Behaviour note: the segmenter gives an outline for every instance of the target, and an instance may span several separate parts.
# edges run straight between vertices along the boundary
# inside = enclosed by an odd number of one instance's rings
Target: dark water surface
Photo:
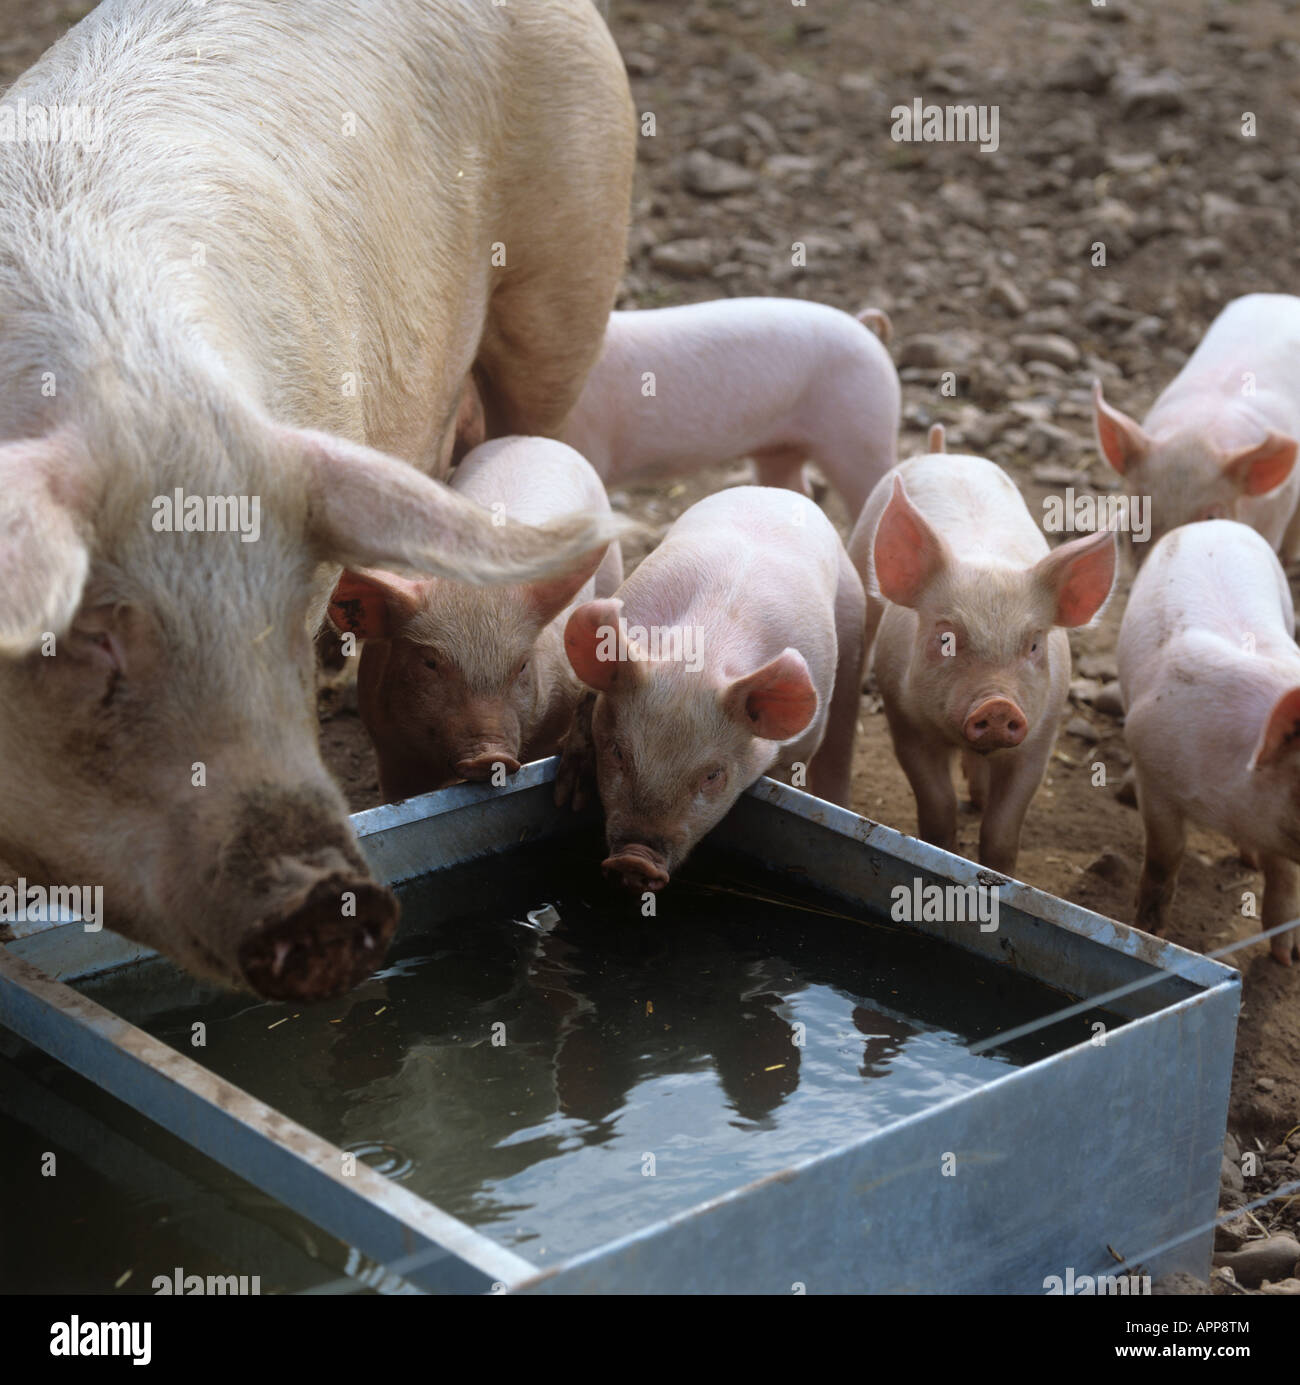
[[[1021,975],[901,928],[842,917],[843,903],[806,894],[793,904],[771,901],[789,885],[705,852],[657,903],[657,918],[641,918],[639,899],[607,888],[595,871],[598,843],[530,848],[426,878],[403,889],[404,930],[383,971],[342,1000],[297,1008],[211,994],[142,1019],[151,1032],[456,1216],[541,1264],[554,1263],[870,1132],[1089,1037],[1094,1019],[1116,1028],[1119,1018],[1093,1012],[981,1057],[970,1056],[968,1043],[1057,1010],[1071,998]],[[131,1018],[129,997],[96,996]],[[206,1046],[192,1047],[195,1022],[206,1027]]]

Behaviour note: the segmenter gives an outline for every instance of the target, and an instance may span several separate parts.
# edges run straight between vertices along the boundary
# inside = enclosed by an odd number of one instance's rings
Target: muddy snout
[[[981,703],[972,710],[964,723],[963,734],[970,747],[979,753],[1018,746],[1025,739],[1028,729],[1028,722],[1023,710],[1013,701],[1006,698],[992,698]]]
[[[210,908],[200,928],[206,943],[253,991],[270,1000],[316,1001],[346,992],[370,975],[381,964],[396,927],[399,909],[392,893],[372,879],[348,823],[345,804],[332,786],[291,790],[274,787],[256,789],[241,796],[207,893]]]
[[[261,996],[272,1000],[315,1001],[345,993],[372,974],[382,961],[397,924],[398,908],[392,893],[371,880],[350,873],[336,872],[321,877],[282,905],[241,942],[238,952],[239,969],[246,983]]]
[[[516,756],[502,746],[488,748],[468,755],[456,761],[455,772],[460,778],[471,781],[485,781],[491,778],[500,765],[509,776],[517,773],[522,766]]]
[[[634,842],[612,846],[610,855],[602,864],[602,868],[608,877],[618,880],[624,887],[639,892],[658,892],[670,882],[665,854],[649,844]]]

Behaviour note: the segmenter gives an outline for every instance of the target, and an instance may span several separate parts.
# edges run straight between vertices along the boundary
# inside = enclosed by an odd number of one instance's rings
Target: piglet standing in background
[[[1116,568],[1115,536],[1103,530],[1050,550],[1012,480],[995,464],[973,456],[938,454],[906,460],[876,486],[850,539],[849,552],[867,590],[866,648],[888,719],[895,751],[917,799],[918,836],[948,851],[955,849],[958,805],[951,777],[952,757],[961,751],[973,804],[983,811],[978,860],[999,872],[1014,872],[1025,812],[1045,773],[1068,692],[1071,658],[1066,628],[1088,623],[1110,594]]]
[[[1100,381],[1094,385],[1095,425],[1100,452],[1122,477],[1128,494],[1150,497],[1152,515],[1151,544],[1180,524],[1214,518],[1238,519],[1259,531],[1275,550],[1291,556],[1300,533],[1296,512],[1300,491],[1300,471],[1295,465],[1300,428],[1300,298],[1281,294],[1251,294],[1227,304],[1178,375],[1160,395],[1141,425],[1104,401]]]
[[[858,706],[864,602],[863,591],[834,528],[813,502],[795,494],[759,487],[736,487],[711,496],[688,508],[612,599],[582,604],[568,619],[564,643],[574,671],[596,695],[590,711],[590,739],[610,852],[604,868],[632,889],[659,891],[701,838],[722,819],[742,792],[768,771],[807,765],[807,790],[847,807]],[[563,768],[556,796],[563,801],[574,774],[572,764]]]
[[[1136,926],[1159,935],[1167,926],[1189,822],[1218,831],[1260,857],[1265,879],[1261,926],[1266,929],[1300,916],[1300,650],[1294,641],[1294,608],[1285,574],[1265,539],[1244,524],[1223,520],[1179,528],[1158,543],[1134,583],[1118,643],[1119,676],[1126,710],[1125,735],[1133,756],[1138,802],[1145,829],[1145,855],[1137,899]],[[1271,956],[1284,967],[1300,957],[1300,927],[1271,939]]]
[[[358,710],[377,753],[381,791],[390,800],[412,796],[463,779],[487,779],[496,771],[514,774],[522,763],[555,753],[582,690],[569,668],[562,642],[563,625],[572,604],[615,591],[623,573],[618,543],[593,551],[587,564],[561,577],[512,586],[474,587],[443,579],[412,580],[374,570],[344,572],[330,602],[330,616],[340,631],[352,631],[364,644],[358,675]],[[452,489],[501,518],[536,524],[574,510],[609,515],[608,499],[599,478],[582,457],[562,443],[542,438],[512,437],[484,444],[467,455],[452,479]]]
[[[619,486],[639,476],[687,473],[742,457],[753,457],[759,483],[808,493],[803,467],[806,460],[816,462],[855,518],[875,482],[895,463],[901,386],[885,345],[891,329],[885,313],[867,309],[856,318],[835,308],[795,299],[742,297],[668,308],[611,313],[601,353],[560,435],[590,461],[608,486]]]

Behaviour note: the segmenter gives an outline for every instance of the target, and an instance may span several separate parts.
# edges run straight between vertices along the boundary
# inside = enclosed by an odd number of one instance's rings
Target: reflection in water
[[[570,859],[553,847],[430,877],[404,891],[405,930],[384,971],[342,1000],[296,1011],[227,997],[161,1015],[147,1027],[183,1048],[196,1018],[209,1025],[204,1063],[457,1216],[545,1263],[582,1251],[856,1138],[1088,1036],[1091,1014],[991,1055],[971,1057],[967,1044],[1059,1007],[1061,995],[1024,977],[905,931],[814,909],[775,903],[753,878],[719,892],[720,861],[702,853],[686,876],[658,900],[659,917],[643,920],[635,900],[606,888],[591,866],[598,857],[587,844]]]

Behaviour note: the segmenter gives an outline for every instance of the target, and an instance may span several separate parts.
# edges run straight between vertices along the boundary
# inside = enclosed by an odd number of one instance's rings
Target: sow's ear
[[[83,535],[89,531],[93,502],[90,495],[89,458],[81,438],[69,428],[42,437],[0,445],[0,648],[0,656],[22,657],[38,647],[45,632],[60,634],[68,628],[79,607],[90,564],[89,550]]]
[[[575,569],[594,552],[602,553],[610,540],[631,531],[631,524],[608,514],[577,513],[534,527],[511,521],[499,523],[493,514],[404,462],[373,449],[326,434],[305,430],[279,429],[282,442],[299,456],[307,491],[308,535],[320,560],[349,568],[378,568],[433,575],[475,584],[521,583]]]
[[[433,585],[433,581],[416,582],[387,572],[357,572],[349,570],[342,574],[331,596],[328,611],[331,620],[340,633],[352,632],[360,641],[391,639],[419,609]]]
[[[804,657],[794,648],[787,648],[781,654],[759,669],[731,683],[722,694],[723,706],[728,716],[742,725],[757,738],[779,742],[791,740],[807,729],[817,713],[819,699]]]
[[[1290,689],[1281,696],[1271,709],[1250,762],[1250,769],[1258,769],[1277,762],[1285,755],[1293,753],[1300,745],[1300,687]]]
[[[1053,610],[1052,621],[1054,625],[1072,628],[1087,624],[1103,607],[1112,590],[1117,568],[1117,542],[1114,532],[1103,529],[1060,546],[1036,564],[1033,573],[1034,579],[1046,588]]]

